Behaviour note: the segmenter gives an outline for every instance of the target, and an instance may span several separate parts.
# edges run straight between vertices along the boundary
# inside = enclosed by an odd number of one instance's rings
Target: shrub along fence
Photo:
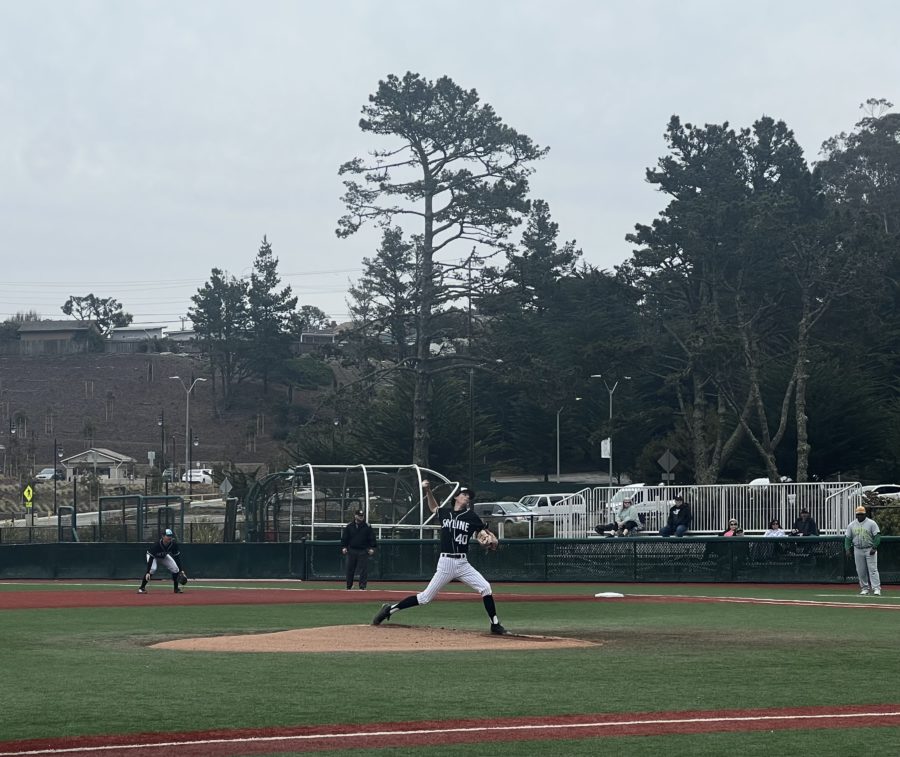
[[[709,582],[844,583],[856,580],[854,560],[844,553],[842,537],[772,539],[703,537],[671,538],[641,537],[637,538],[568,540],[537,539],[507,541],[494,554],[471,548],[470,561],[492,582]],[[344,581],[344,561],[337,541],[307,541],[283,543],[183,544],[183,563],[193,578],[290,578],[313,581]],[[0,579],[120,579],[140,577],[144,568],[145,543],[67,543],[0,544]],[[437,541],[383,540],[370,563],[370,581],[426,581],[432,576],[440,549]],[[879,569],[884,583],[900,583],[900,537],[884,537],[879,552]]]

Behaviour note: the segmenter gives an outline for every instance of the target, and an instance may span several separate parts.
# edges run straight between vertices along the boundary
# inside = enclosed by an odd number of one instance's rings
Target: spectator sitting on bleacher
[[[815,520],[811,518],[808,509],[801,508],[798,519],[794,522],[790,535],[793,536],[819,536],[819,530]]]
[[[731,519],[728,524],[728,527],[724,531],[719,534],[719,536],[728,537],[743,536],[744,532],[738,521],[735,519]]]
[[[684,536],[689,529],[692,523],[692,514],[690,505],[685,501],[683,496],[679,494],[675,496],[673,506],[670,508],[666,525],[659,532],[660,537],[669,537],[673,535],[680,537]]]
[[[726,560],[731,552],[729,547],[714,540],[706,541],[704,551],[703,560],[713,559],[719,561]],[[730,518],[726,529],[718,533],[718,537],[739,537],[744,536],[744,532],[738,521],[734,518]]]
[[[765,537],[783,537],[787,535],[781,527],[778,519],[774,519],[769,522],[768,528],[763,535]]]
[[[625,498],[622,502],[621,507],[615,518],[615,522],[595,526],[595,532],[600,535],[615,536],[624,536],[635,535],[641,528],[637,507],[633,503],[632,498]]]

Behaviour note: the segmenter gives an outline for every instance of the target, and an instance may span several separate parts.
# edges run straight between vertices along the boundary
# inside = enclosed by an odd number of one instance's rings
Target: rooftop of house
[[[19,333],[61,332],[70,331],[86,331],[96,327],[93,321],[74,320],[71,319],[67,320],[52,320],[28,321],[21,324],[18,329]]]

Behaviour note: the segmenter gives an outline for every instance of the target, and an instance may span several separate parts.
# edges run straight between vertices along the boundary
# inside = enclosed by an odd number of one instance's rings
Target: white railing
[[[696,535],[717,534],[724,530],[729,519],[736,519],[748,535],[762,535],[772,519],[777,519],[785,531],[790,530],[801,509],[808,509],[823,536],[843,533],[861,496],[859,482],[817,482],[813,483],[781,483],[758,485],[741,484],[694,486],[650,486],[602,487],[588,488],[572,494],[559,505],[562,511],[568,502],[585,504],[585,515],[569,513],[555,516],[555,537],[560,538],[583,538],[594,534],[594,526],[614,521],[623,496],[630,496],[644,519],[644,535],[655,535],[665,523],[675,496],[680,493],[691,506],[693,522],[690,532]]]

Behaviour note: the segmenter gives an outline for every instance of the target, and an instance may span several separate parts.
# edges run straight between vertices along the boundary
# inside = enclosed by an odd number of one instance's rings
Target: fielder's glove
[[[493,551],[497,549],[499,545],[499,541],[493,533],[487,529],[482,529],[476,536],[477,541],[481,547],[488,551]]]
[[[180,585],[184,585],[188,583],[188,578],[183,570],[179,573],[178,577],[178,581]]]

